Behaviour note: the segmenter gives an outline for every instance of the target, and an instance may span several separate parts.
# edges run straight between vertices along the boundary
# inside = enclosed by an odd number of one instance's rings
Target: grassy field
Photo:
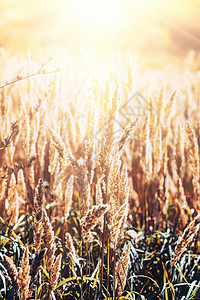
[[[1,76],[0,99],[1,128],[0,137],[0,172],[1,176],[0,195],[0,299],[199,299],[199,228],[200,218],[198,214],[200,190],[199,155],[200,141],[199,120],[200,78],[193,62],[187,59],[184,65],[165,65],[162,70],[148,68],[137,64],[129,52],[125,57],[111,56],[108,64],[103,70],[99,67],[98,62],[88,55],[80,60],[64,55],[59,64],[63,67],[57,70],[58,64],[52,58],[40,64],[31,60],[30,53],[24,58],[9,56],[2,47],[0,53]]]
[[[196,15],[200,5],[194,0],[171,3],[165,8],[155,0],[152,7],[149,0],[144,7],[144,1],[102,1],[80,0],[68,1],[47,1],[1,0],[0,5],[0,254],[0,299],[11,300],[61,299],[65,300],[148,300],[153,299],[176,300],[200,299],[200,242],[199,237],[200,215],[200,57],[198,53],[187,49],[198,49],[199,45]],[[161,21],[166,10],[164,26]],[[190,27],[187,22],[189,16],[191,21]]]

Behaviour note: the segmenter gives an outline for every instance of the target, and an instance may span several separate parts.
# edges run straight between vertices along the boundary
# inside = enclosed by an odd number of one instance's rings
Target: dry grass
[[[45,74],[44,68],[32,63],[35,69],[31,77],[29,72],[30,58],[23,63],[25,67],[10,79],[15,83],[4,85],[4,73],[9,66],[9,60],[0,48],[0,62],[2,66],[0,94],[0,223],[0,247],[3,261],[0,265],[0,296],[4,299],[52,299],[121,299],[121,295],[129,299],[135,299],[133,295],[141,295],[142,299],[159,299],[170,296],[175,292],[177,299],[195,294],[198,300],[199,294],[199,269],[197,265],[199,257],[199,241],[198,237],[199,223],[200,172],[200,125],[199,94],[200,82],[196,77],[197,71],[189,65],[182,70],[180,66],[174,66],[173,77],[169,68],[161,71],[145,69],[136,73],[129,57],[125,59],[116,57],[116,67],[109,66],[110,73],[103,80],[97,70],[88,70],[82,63],[69,58],[64,61],[66,71]],[[181,256],[191,244],[190,252]],[[140,83],[136,91],[134,80]],[[51,61],[48,69],[55,68]],[[16,63],[15,70],[20,63],[13,58]],[[185,280],[184,287],[178,284]],[[23,72],[25,79],[21,78]]]

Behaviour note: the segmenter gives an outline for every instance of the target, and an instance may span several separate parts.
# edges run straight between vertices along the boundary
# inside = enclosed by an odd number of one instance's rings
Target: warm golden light
[[[73,14],[78,18],[74,21],[78,22],[83,25],[92,25],[96,26],[98,24],[102,26],[100,27],[105,27],[110,23],[115,23],[115,24],[119,21],[120,15],[120,0],[111,1],[103,0],[87,0],[83,1],[79,0],[74,0],[71,4]]]
[[[62,48],[72,53],[76,53],[82,50],[94,49],[96,54],[104,56],[111,52],[125,52],[128,50],[145,57],[162,56],[169,53],[174,54],[185,54],[191,49],[200,49],[200,43],[198,40],[198,15],[200,10],[199,5],[197,0],[193,0],[189,2],[187,0],[167,1],[149,0],[145,0],[141,1],[137,0],[100,0],[38,0],[32,1],[18,0],[2,1],[0,3],[0,33],[1,41],[8,45],[12,44],[12,52],[30,49],[45,53],[57,48]]]
[[[80,38],[87,41],[92,46],[97,46],[101,43],[105,43],[104,46],[106,49],[106,41],[110,39],[114,41],[120,33],[121,28],[123,28],[125,20],[123,13],[123,5],[122,1],[118,0],[113,0],[109,1],[103,0],[84,0],[86,1],[79,0],[76,0],[65,3],[66,9],[70,11],[68,15],[69,18],[68,21],[73,29],[76,36],[76,33],[80,34]]]

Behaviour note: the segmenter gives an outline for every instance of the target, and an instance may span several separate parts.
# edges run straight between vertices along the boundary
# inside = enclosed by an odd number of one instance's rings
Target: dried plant
[[[127,207],[127,203],[124,203],[112,218],[112,219],[111,223],[109,227],[110,235],[110,247],[113,248],[114,248],[118,240],[118,239],[120,232],[121,226],[124,227],[124,217],[126,220]]]
[[[19,285],[20,297],[22,300],[26,300],[28,298],[29,292],[29,285],[31,278],[31,277],[29,274],[30,268],[29,264],[29,260],[28,247],[27,247],[24,252],[22,260],[21,267],[19,271]]]
[[[65,193],[65,202],[64,217],[66,221],[69,215],[69,212],[71,208],[72,203],[73,191],[74,177],[72,174],[71,176],[67,183],[67,187]]]
[[[12,222],[15,224],[17,222],[19,215],[19,199],[17,190],[16,185],[16,179],[14,173],[12,173],[10,180],[10,181],[7,198],[5,203],[8,214],[9,217],[12,218]]]
[[[163,113],[164,114],[163,121],[163,125],[166,126],[167,126],[168,123],[169,125],[170,115],[171,115],[174,102],[175,97],[177,93],[177,92],[176,88],[172,93],[164,108]]]
[[[138,116],[134,121],[128,124],[123,131],[123,132],[119,141],[119,151],[121,151],[124,146],[129,138],[131,137],[137,125],[139,118]]]
[[[189,123],[190,122],[186,122],[186,130],[188,134],[189,142],[189,149],[188,147],[189,157],[193,173],[193,182],[195,190],[197,194],[197,198],[198,198],[200,191],[200,171],[199,154],[198,145],[196,137],[194,131]]]
[[[75,185],[78,191],[79,191],[79,195],[82,201],[82,205],[81,216],[84,217],[90,207],[90,185],[88,181],[87,174],[87,173],[83,165],[79,165],[77,161],[75,159],[74,160],[70,154],[69,157],[69,158],[74,171],[75,181]]]
[[[41,220],[42,216],[42,212],[44,201],[44,197],[43,184],[43,180],[41,177],[38,182],[38,184],[35,190],[34,204],[34,208],[35,216],[37,220],[37,221]]]
[[[44,197],[43,184],[43,180],[41,179],[40,178],[37,186],[35,190],[34,205],[34,221],[33,226],[34,236],[34,240],[35,252],[38,254],[40,252],[40,248],[43,230],[43,221],[42,223],[43,217],[43,209]]]
[[[54,132],[50,127],[48,127],[48,131],[50,136],[51,137],[56,148],[56,149],[61,157],[61,158],[65,158],[66,154],[66,147],[61,138],[62,137],[60,137],[56,134]]]
[[[42,261],[44,257],[46,254],[47,249],[46,248],[37,253],[36,253],[34,258],[30,267],[30,271],[29,273],[31,278],[30,282],[29,295],[30,297],[33,291],[34,286],[39,270],[42,265]]]
[[[71,233],[66,233],[65,236],[65,243],[68,250],[70,252],[68,253],[71,260],[72,265],[74,265],[75,261],[76,255],[75,247],[74,247],[72,238],[70,234]]]
[[[53,264],[50,276],[50,281],[49,279],[51,289],[54,290],[57,284],[57,282],[59,275],[61,264],[62,254],[60,254],[56,257],[55,262],[54,264]]]
[[[124,249],[122,254],[119,259],[116,265],[115,272],[117,280],[116,281],[115,286],[117,286],[118,291],[118,295],[121,296],[123,292],[123,288],[124,289],[127,277],[128,265],[129,265],[130,253],[130,246],[131,245],[127,244]]]
[[[19,197],[20,197],[24,200],[26,200],[26,185],[23,171],[21,168],[18,172],[17,177],[17,189]]]
[[[82,236],[85,243],[89,243],[92,239],[91,230],[97,225],[98,221],[108,210],[109,206],[105,204],[98,204],[100,205],[93,206],[81,220]]]
[[[179,237],[177,244],[174,251],[175,251],[174,255],[172,259],[171,263],[172,267],[179,259],[182,253],[187,250],[188,245],[192,242],[196,233],[198,232],[200,223],[200,216],[199,213],[184,231],[181,237]]]
[[[54,234],[50,220],[45,209],[43,207],[43,230],[44,230],[43,234],[43,238],[45,245],[45,246],[47,249],[46,255],[47,257],[47,269],[49,273],[51,270],[51,268],[55,258],[55,249],[56,247],[54,239]]]
[[[16,267],[12,259],[13,258],[11,258],[4,254],[3,257],[3,263],[8,273],[10,278],[11,278],[12,284],[15,291],[16,292],[18,291],[19,287],[18,276],[18,272]]]

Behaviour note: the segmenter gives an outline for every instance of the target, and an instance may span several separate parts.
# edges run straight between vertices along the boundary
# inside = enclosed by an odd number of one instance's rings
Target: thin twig
[[[14,123],[13,122],[11,127],[12,129],[11,135],[10,133],[5,139],[4,137],[4,144],[0,149],[0,155],[10,143],[13,136],[18,130],[19,128],[16,120]]]
[[[28,163],[28,165],[27,163],[24,167],[23,164],[16,165],[8,170],[7,174],[1,177],[0,178],[0,179],[4,179],[13,173],[20,170],[21,169],[29,168],[31,166],[32,162],[33,162],[37,159],[36,158],[34,155],[33,157],[31,157]]]
[[[17,76],[17,79],[16,79],[1,86],[0,85],[0,89],[4,88],[5,87],[15,83],[29,78],[40,74],[44,74],[46,75],[58,72],[60,71],[58,67],[56,70],[47,72],[46,73],[45,69],[41,69],[35,73],[22,77],[24,76]]]

